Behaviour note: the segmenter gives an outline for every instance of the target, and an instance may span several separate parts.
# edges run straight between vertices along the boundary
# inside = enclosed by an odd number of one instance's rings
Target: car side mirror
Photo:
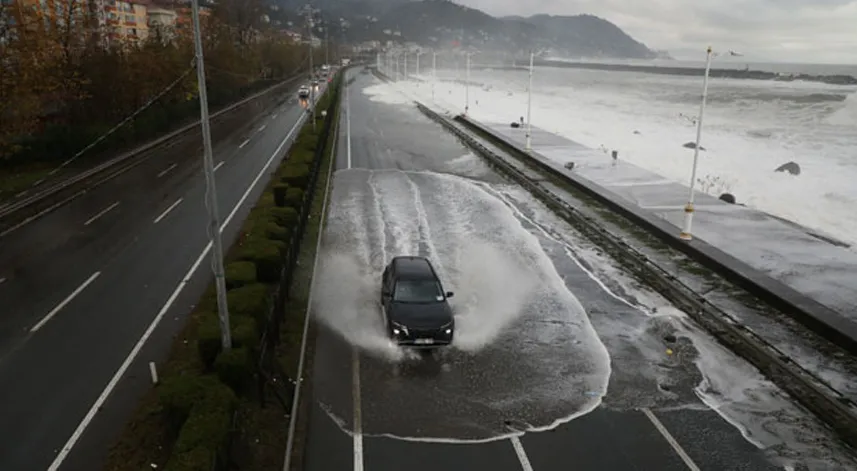
[[[445,293],[447,298],[452,298],[454,295],[454,293],[450,291]]]

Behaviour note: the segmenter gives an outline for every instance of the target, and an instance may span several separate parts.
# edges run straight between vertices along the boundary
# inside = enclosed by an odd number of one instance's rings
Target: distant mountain
[[[577,58],[619,58],[650,59],[658,57],[657,53],[631,37],[611,22],[592,15],[560,16],[547,15],[495,17],[478,10],[460,5],[448,0],[314,0],[313,6],[322,10],[322,14],[338,26],[343,19],[348,26],[345,30],[333,31],[351,41],[377,40],[381,41],[412,42],[428,47],[449,47],[456,45],[484,50],[518,52],[534,49],[553,56]],[[306,3],[299,0],[268,0],[276,3],[286,14],[295,12]]]

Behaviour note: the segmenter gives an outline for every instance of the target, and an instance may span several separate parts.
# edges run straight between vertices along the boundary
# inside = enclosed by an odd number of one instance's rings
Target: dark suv
[[[427,348],[448,345],[452,342],[454,331],[454,318],[447,300],[453,296],[453,292],[445,292],[434,269],[427,258],[414,256],[400,256],[394,258],[384,270],[381,291],[381,301],[387,331],[391,338],[400,345]]]

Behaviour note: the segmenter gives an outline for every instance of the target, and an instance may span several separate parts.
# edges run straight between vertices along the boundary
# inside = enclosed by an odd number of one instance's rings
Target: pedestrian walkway
[[[745,287],[749,284],[784,301],[781,305],[807,315],[857,341],[857,252],[832,237],[762,212],[739,205],[729,203],[697,191],[693,224],[694,241],[687,243],[689,250],[702,252],[704,256],[734,273],[737,282]],[[591,149],[545,130],[532,128],[532,156],[593,192],[643,219],[651,221],[650,228],[661,232],[662,237],[674,236],[673,244],[677,243],[688,195],[687,187],[622,160],[620,154],[615,162],[610,154]],[[519,149],[525,149],[525,128],[511,128],[510,123],[479,123],[469,120]],[[573,161],[573,170],[565,167]]]

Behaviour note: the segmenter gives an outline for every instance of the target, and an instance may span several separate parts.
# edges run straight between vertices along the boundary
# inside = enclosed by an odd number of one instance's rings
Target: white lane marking
[[[2,284],[6,281],[8,280],[4,277],[5,278],[0,278],[0,284]]]
[[[154,319],[110,380],[66,443],[59,452],[47,471],[57,471],[85,431],[114,389],[168,311],[181,293],[212,248],[213,243],[209,242],[172,293]],[[227,227],[263,176],[267,175],[268,169],[295,131],[304,121],[304,116],[302,115],[268,160],[265,165],[250,184],[221,226],[220,231]]]
[[[346,122],[346,133],[347,155],[347,167],[348,169],[352,168],[351,136],[350,105],[350,101],[349,88],[347,84],[345,86]]]
[[[250,141],[250,139],[248,139],[246,140],[240,144],[238,148],[241,149],[247,145]]]
[[[93,216],[83,224],[87,226],[107,213],[118,206],[121,203],[117,201],[103,210]]]
[[[178,164],[174,163],[164,170],[160,172],[157,176],[157,178],[161,178],[162,177],[175,168],[177,165]]]
[[[528,457],[520,440],[519,436],[513,436],[509,438],[515,450],[517,456],[519,460],[523,471],[533,471],[533,468],[530,463]]]
[[[221,161],[215,166],[213,170],[216,171],[222,166],[225,164],[225,161]]]
[[[272,120],[277,118],[279,114],[280,113],[274,113],[271,118]]]
[[[264,124],[259,128],[258,132],[260,132],[264,130],[264,128],[265,130],[267,126],[268,125]]]
[[[37,181],[32,184],[32,186],[37,186],[43,182],[44,182],[45,179],[41,179]]]
[[[355,347],[352,351],[353,365],[352,369],[353,373],[353,386],[352,390],[353,398],[353,418],[354,422],[353,427],[354,471],[363,471],[364,467],[363,456],[362,410],[361,398],[359,353]]]
[[[642,411],[666,440],[690,470],[695,471],[700,471],[700,469],[692,460],[681,446],[649,408],[641,408]]]
[[[67,297],[55,307],[40,321],[36,325],[30,329],[31,333],[35,332],[42,328],[43,326],[78,295],[97,278],[101,272],[96,272],[92,275],[77,288]]]
[[[298,406],[301,396],[301,387],[303,380],[309,326],[311,319],[311,311],[316,290],[317,277],[313,276],[307,301],[298,365],[298,377],[293,394],[292,405],[292,410],[298,410]],[[330,185],[336,161],[338,139],[333,140],[331,152],[331,158],[329,163],[321,214],[322,219],[316,242],[316,251],[313,264],[313,274],[318,273],[318,269],[324,232],[324,226],[329,204],[330,190]],[[291,458],[296,424],[297,414],[291,414],[287,435],[287,440],[283,467],[283,471],[291,471]],[[340,122],[336,121],[334,131],[334,136],[338,136]]]
[[[158,223],[164,218],[177,206],[183,201],[183,198],[180,198],[170,206],[154,220],[154,224]]]
[[[88,190],[83,190],[68,198],[49,207],[41,211],[35,215],[29,217],[20,223],[13,226],[0,233],[0,238],[22,227],[52,211],[86,193]]]

